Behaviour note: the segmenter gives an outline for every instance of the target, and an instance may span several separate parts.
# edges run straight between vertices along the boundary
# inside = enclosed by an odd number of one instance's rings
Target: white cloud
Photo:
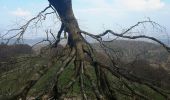
[[[157,10],[163,8],[165,4],[163,1],[159,0],[120,0],[120,5],[126,9],[134,11],[148,11]]]
[[[145,11],[145,12],[158,10],[163,8],[164,6],[165,8],[165,3],[163,1],[159,0],[82,0],[82,3],[83,1],[85,5],[89,5],[83,9],[82,9],[78,9],[81,11],[82,10],[84,13],[84,11],[89,12],[91,12],[95,14],[98,13],[107,13],[109,12],[113,14],[114,12],[114,15],[119,12],[136,11]]]
[[[143,15],[148,14],[146,13],[151,13],[158,10],[165,8],[165,2],[160,0],[82,0],[83,7],[76,9],[77,14],[81,16],[82,15],[85,13],[86,14],[90,16],[103,16],[103,15],[108,17],[115,18],[119,18],[119,19],[126,16],[129,16],[129,13],[143,13]]]
[[[77,14],[82,14],[84,13],[90,16],[92,15],[97,16],[101,16],[103,15],[113,17],[118,17],[122,16],[122,14],[124,13],[120,12],[120,9],[116,9],[118,8],[114,6],[118,4],[114,2],[117,0],[112,0],[110,3],[106,0],[82,0],[83,4],[87,6],[85,6],[81,8],[75,10],[79,13]]]
[[[164,24],[168,22],[167,21],[165,22],[162,21],[170,17],[169,16],[168,10],[170,7],[164,0],[80,0],[76,0],[80,3],[72,7],[75,7],[75,13],[79,21],[81,26],[86,29],[91,30],[94,32],[99,31],[97,30],[102,30],[103,26],[101,26],[103,23],[107,25],[104,27],[108,29],[111,28],[116,27],[115,29],[119,28],[119,26],[114,24],[120,23],[119,24],[120,26],[125,27],[131,25],[132,25],[138,21],[144,20],[148,17],[150,17],[152,21],[153,20],[160,23],[162,25],[168,26],[170,24],[166,25]],[[167,12],[167,15],[165,16],[164,12]],[[95,28],[99,29],[93,31],[93,29],[97,29]]]
[[[15,9],[17,10],[11,12],[12,15],[19,17],[30,17],[31,15],[32,14],[28,11],[24,10],[20,8]]]

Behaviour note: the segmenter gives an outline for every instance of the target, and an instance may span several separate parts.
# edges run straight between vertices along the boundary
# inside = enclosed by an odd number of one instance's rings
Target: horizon
[[[43,37],[41,38],[27,39],[22,39],[24,40],[18,43],[16,43],[17,44],[26,44],[30,46],[32,46],[39,42],[43,40],[44,38]],[[154,44],[161,45],[151,40],[143,39],[134,39],[136,40],[130,39],[124,39],[118,38],[120,39],[117,39],[111,42],[120,41],[131,41],[135,42],[133,41],[140,42],[153,43]],[[159,39],[159,40],[168,46],[170,46],[170,41],[166,39]],[[93,44],[94,43],[99,43],[97,41],[91,38],[86,38],[88,37],[85,38],[88,42]],[[11,41],[7,44],[11,45],[16,44],[15,43],[16,41],[16,39],[11,39]],[[65,44],[66,43],[66,39],[64,39],[60,41],[60,44]],[[37,45],[49,44],[47,43],[49,42],[43,42],[38,44]],[[5,43],[5,41],[2,41],[0,38],[0,44]],[[109,38],[104,38],[104,40],[108,39]],[[51,40],[52,40],[52,38],[48,38]],[[107,43],[106,41],[105,43]]]

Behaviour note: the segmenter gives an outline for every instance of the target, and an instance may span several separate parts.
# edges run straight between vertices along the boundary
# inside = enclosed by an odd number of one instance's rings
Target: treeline
[[[21,44],[7,45],[3,43],[1,43],[0,46],[0,73],[2,73],[10,70],[14,68],[15,68],[13,64],[13,62],[17,62],[16,61],[15,57],[21,56],[26,54],[30,54],[32,53],[32,49],[29,45],[25,44]]]
[[[0,62],[8,61],[11,57],[13,57],[23,54],[31,54],[32,53],[32,49],[29,45],[25,44],[20,44],[8,45],[1,43],[0,46]]]

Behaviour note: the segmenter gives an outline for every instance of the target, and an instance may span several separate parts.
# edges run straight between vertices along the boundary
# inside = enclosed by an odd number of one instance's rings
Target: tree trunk
[[[70,47],[75,49],[76,51],[76,59],[74,63],[75,63],[75,69],[76,67],[75,72],[81,65],[83,60],[84,60],[83,43],[84,43],[83,38],[81,35],[79,26],[77,21],[74,15],[72,8],[72,0],[48,0],[49,2],[52,6],[57,12],[59,16],[62,23],[62,25],[61,29],[64,25],[64,31],[68,33],[68,43],[67,43]],[[57,89],[57,83],[54,89],[54,94],[58,94],[57,99],[63,99],[63,98],[62,94],[61,96]]]
[[[68,34],[68,44],[69,44],[73,47],[75,47],[77,51],[77,55],[79,55],[79,60],[84,59],[84,56],[82,46],[82,35],[81,37],[79,26],[77,21],[74,15],[72,7],[72,0],[48,0],[50,4],[54,7],[58,14],[60,18],[60,19],[64,25],[65,29],[65,30]]]

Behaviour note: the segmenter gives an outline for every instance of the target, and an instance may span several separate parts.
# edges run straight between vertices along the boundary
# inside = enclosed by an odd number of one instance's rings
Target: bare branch
[[[7,41],[6,43],[8,44],[11,39],[17,37],[17,41],[19,41],[24,34],[31,22],[32,22],[37,19],[36,23],[35,21],[36,24],[40,21],[42,16],[43,16],[45,20],[45,16],[51,14],[55,12],[47,13],[46,13],[43,15],[44,12],[50,8],[51,8],[51,5],[49,5],[49,6],[45,8],[45,9],[40,12],[39,13],[39,14],[28,21],[26,21],[28,22],[24,24],[24,25],[17,29],[13,29],[9,30],[3,35],[0,37],[4,40],[8,40]],[[13,32],[17,32],[15,31],[20,31],[15,34],[16,35],[11,36],[8,38],[4,37],[6,36],[10,33]]]

